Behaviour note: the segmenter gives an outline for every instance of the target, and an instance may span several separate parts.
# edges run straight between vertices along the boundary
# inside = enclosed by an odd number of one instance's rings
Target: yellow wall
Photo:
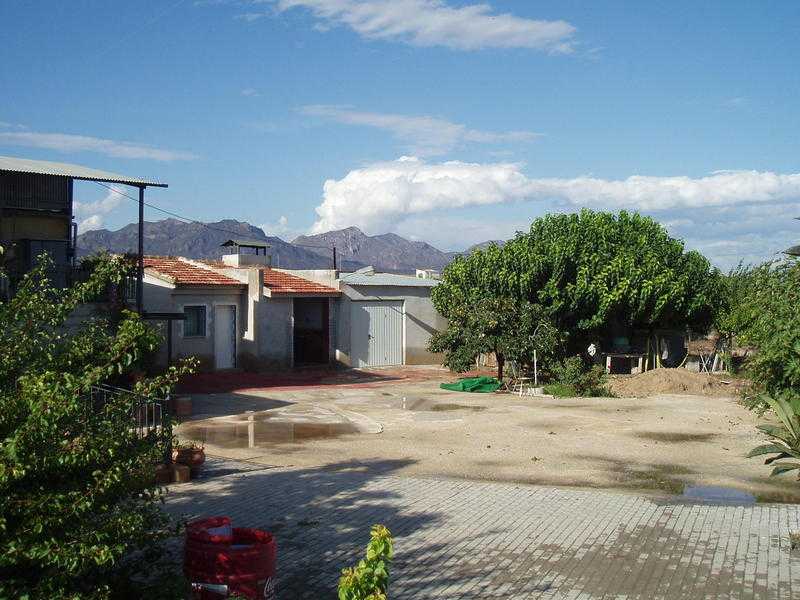
[[[0,224],[0,239],[10,240],[21,239],[52,240],[70,240],[70,218],[63,215],[4,215]]]

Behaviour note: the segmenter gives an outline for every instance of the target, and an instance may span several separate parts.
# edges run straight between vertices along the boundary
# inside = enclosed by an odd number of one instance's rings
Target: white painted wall
[[[430,298],[431,287],[401,286],[361,286],[342,283],[341,287],[342,295],[337,313],[338,318],[336,340],[336,360],[345,365],[354,366],[351,354],[352,342],[351,305],[352,301],[377,300],[389,300],[402,301],[404,309],[404,364],[439,364],[442,360],[441,355],[432,353],[426,349],[432,332],[446,328],[446,321],[434,308]]]
[[[173,359],[182,357],[195,356],[201,361],[201,369],[210,370],[214,368],[214,329],[215,308],[218,304],[223,305],[235,304],[237,313],[237,339],[241,340],[244,333],[246,309],[247,304],[245,290],[234,290],[214,287],[202,288],[176,288],[169,283],[145,273],[143,289],[143,304],[146,312],[182,312],[185,306],[204,306],[206,310],[206,335],[202,337],[184,337],[183,332],[183,322],[177,321],[172,323],[173,333]],[[158,362],[166,363],[166,340]]]

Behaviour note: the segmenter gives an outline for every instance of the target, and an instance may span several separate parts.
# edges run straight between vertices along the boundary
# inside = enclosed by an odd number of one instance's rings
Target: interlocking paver
[[[390,589],[391,599],[434,598],[482,599],[487,598],[790,598],[800,579],[800,557],[790,551],[789,532],[798,527],[800,505],[762,505],[690,504],[683,500],[614,492],[415,477],[392,476],[398,461],[375,460],[368,463],[347,463],[320,468],[269,469],[228,461],[212,460],[208,478],[171,489],[166,506],[171,513],[192,516],[227,514],[239,525],[261,527],[273,531],[279,543],[279,596],[282,600],[333,597],[341,568],[355,563],[361,557],[371,524],[382,522],[396,534],[396,556]]]

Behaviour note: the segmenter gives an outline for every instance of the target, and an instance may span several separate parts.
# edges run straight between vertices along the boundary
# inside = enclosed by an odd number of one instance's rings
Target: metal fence
[[[89,394],[89,401],[93,411],[97,412],[110,402],[125,401],[130,407],[129,415],[131,427],[138,437],[144,438],[151,434],[158,439],[163,439],[165,444],[165,461],[170,463],[172,452],[171,442],[172,436],[172,423],[170,411],[170,400],[169,396],[163,399],[147,397],[127,389],[104,385],[98,385],[90,387]]]
[[[135,302],[138,283],[136,275],[130,275],[124,277],[119,284],[110,284],[86,301],[91,302],[117,302],[131,304]],[[56,265],[46,270],[46,275],[51,285],[56,288],[61,289],[88,281],[92,272],[91,267],[87,266]],[[24,277],[30,271],[13,265],[5,270],[0,276],[0,300],[10,299],[17,291]]]

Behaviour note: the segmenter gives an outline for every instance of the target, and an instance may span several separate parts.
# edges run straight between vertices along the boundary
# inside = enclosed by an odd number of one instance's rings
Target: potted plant
[[[193,442],[186,444],[176,443],[173,448],[173,461],[188,466],[193,470],[198,469],[205,461],[205,457],[204,446]]]

